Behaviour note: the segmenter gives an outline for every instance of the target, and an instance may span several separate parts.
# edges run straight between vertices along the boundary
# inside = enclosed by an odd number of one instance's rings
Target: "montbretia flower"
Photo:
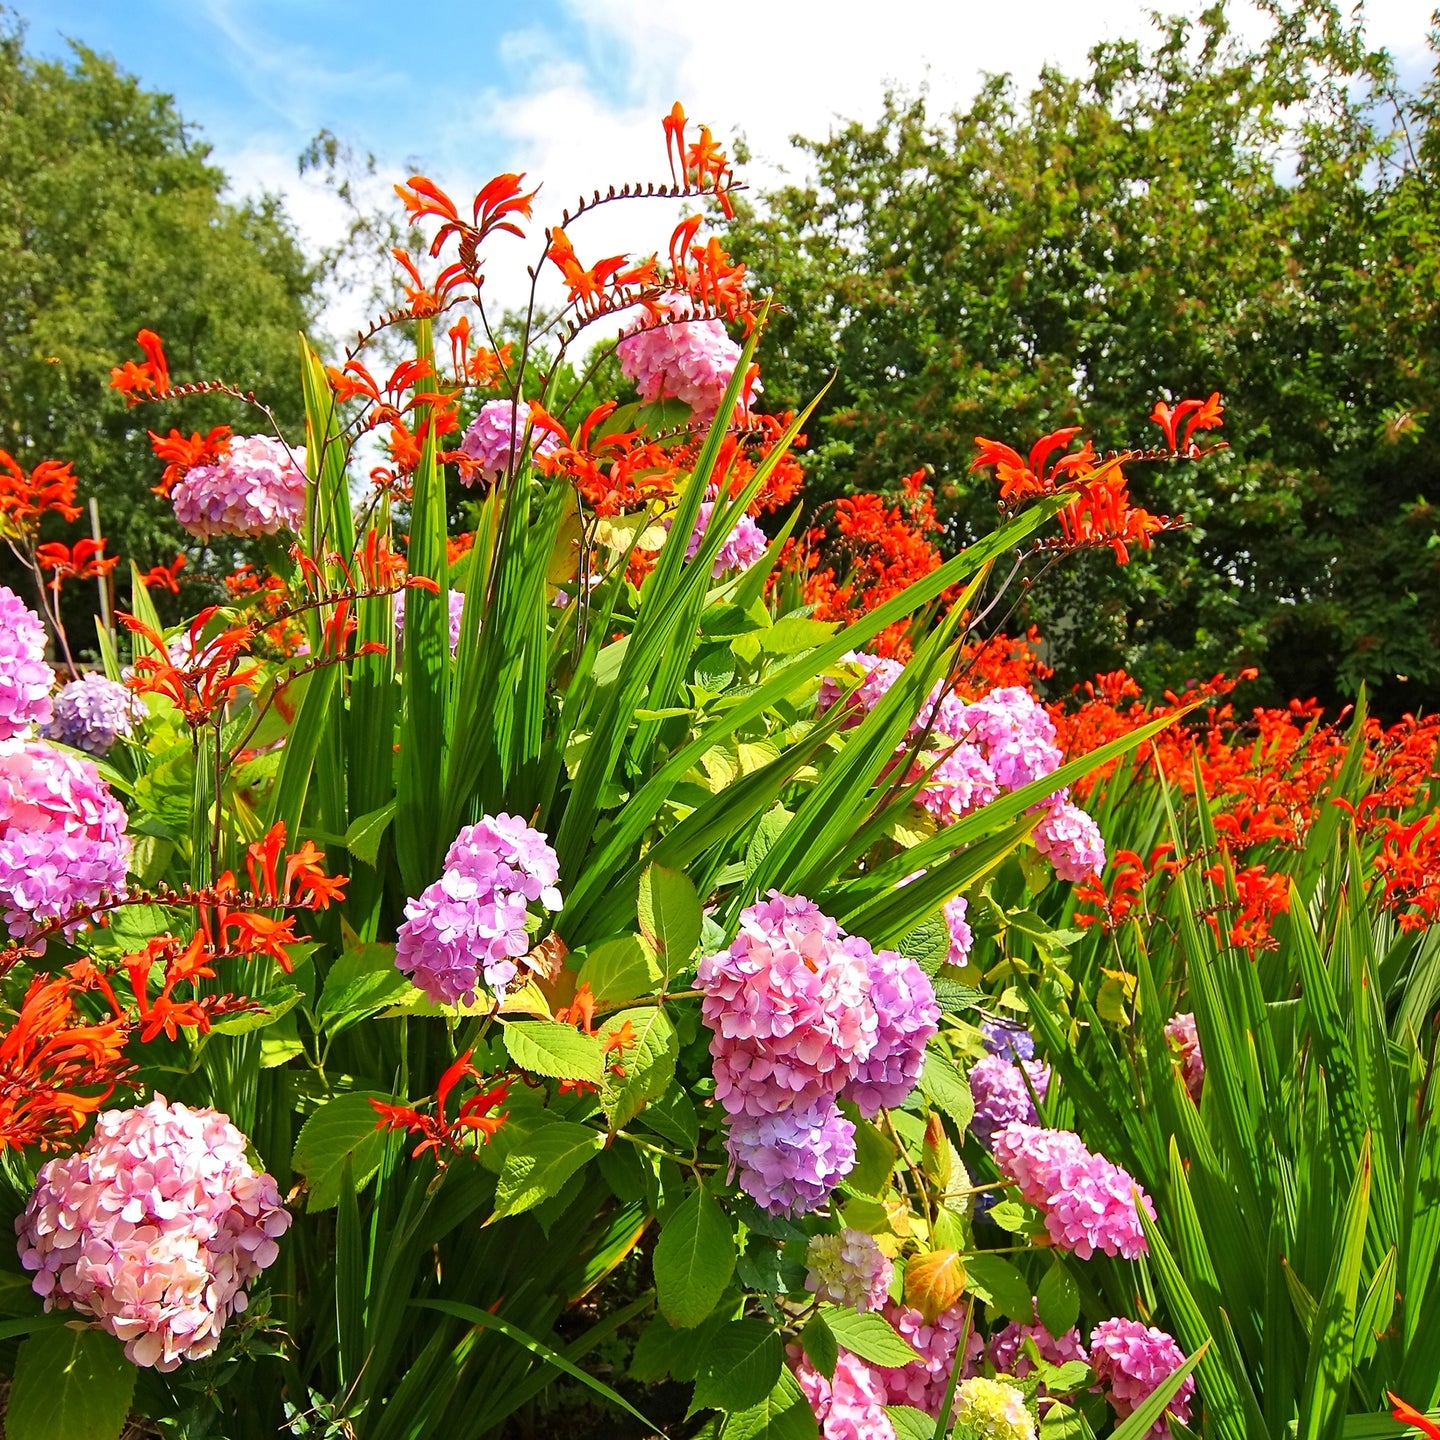
[[[40,618],[8,587],[0,586],[0,740],[7,740],[24,733],[33,725],[48,723],[52,713],[51,691],[54,676],[44,657],[47,643],[45,627]]]
[[[48,1309],[74,1309],[123,1342],[132,1363],[165,1371],[213,1353],[230,1315],[246,1310],[248,1289],[279,1254],[277,1242],[291,1223],[273,1178],[249,1165],[246,1138],[221,1112],[168,1103],[158,1093],[148,1105],[100,1114],[91,1141],[78,1153],[49,1161],[40,1170],[35,1191],[16,1223],[21,1263],[35,1275],[31,1285]]]
[[[203,540],[222,535],[241,536],[273,535],[283,529],[299,532],[304,524],[306,489],[303,448],[293,452],[278,439],[264,436],[232,437],[225,453],[211,463],[192,465],[171,493],[177,521],[192,534]]]

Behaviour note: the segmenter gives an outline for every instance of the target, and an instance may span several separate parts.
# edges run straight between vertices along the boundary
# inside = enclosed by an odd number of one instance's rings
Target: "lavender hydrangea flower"
[[[1000,687],[964,707],[955,721],[953,735],[982,747],[998,782],[1006,791],[1014,790],[1054,772],[1064,758],[1055,743],[1055,726],[1041,705],[1022,686]]]
[[[816,1418],[823,1440],[895,1440],[894,1425],[885,1411],[885,1387],[878,1371],[846,1349],[839,1350],[833,1375],[828,1378],[814,1367],[798,1345],[792,1345],[787,1353],[795,1377]]]
[[[125,686],[99,673],[91,672],[63,686],[54,698],[54,714],[41,731],[42,736],[103,757],[120,738],[131,736],[140,711],[136,699]]]
[[[1174,1016],[1164,1025],[1164,1032],[1180,1063],[1182,1078],[1192,1099],[1198,1104],[1201,1096],[1205,1075],[1205,1064],[1199,1041],[1194,1013],[1185,1012]]]
[[[1013,1123],[1035,1124],[1038,1118],[1031,1090],[1042,1101],[1048,1090],[1050,1071],[1043,1063],[1032,1061],[1013,1062],[999,1055],[986,1055],[972,1066],[969,1073],[969,1083],[975,1106],[971,1128],[982,1143],[988,1147],[995,1132]]]
[[[452,657],[458,652],[466,593],[451,588],[447,593],[448,609],[449,646]],[[406,591],[402,589],[394,595],[393,614],[397,652],[403,645],[406,601]]]
[[[476,478],[483,478],[488,484],[509,473],[512,462],[518,462],[526,442],[526,428],[530,420],[530,406],[523,400],[496,399],[483,404],[463,436],[460,447],[462,452],[476,463],[477,471],[467,475],[462,471],[462,483],[473,486]],[[549,455],[560,446],[557,438],[552,432],[532,430],[529,437],[531,456]]]
[[[990,1054],[1003,1056],[1013,1061],[1034,1059],[1035,1049],[1033,1037],[1023,1027],[999,1020],[985,1020],[982,1025],[982,1038],[986,1049]]]
[[[873,1119],[882,1108],[901,1105],[915,1087],[924,1063],[926,1042],[937,1032],[940,1012],[930,980],[913,959],[891,950],[872,951],[868,943],[856,937],[848,937],[844,944],[865,956],[870,976],[870,1001],[880,1019],[873,1050],[859,1063],[854,1077],[844,1090],[844,1097],[854,1103],[866,1119]]]
[[[859,667],[864,677],[861,684],[848,698],[845,728],[858,724],[879,702],[887,691],[904,672],[904,665],[893,659],[880,657],[864,652],[851,651],[842,656],[839,664]],[[822,677],[817,698],[817,713],[822,714],[839,701],[846,688],[841,681],[827,675]]]
[[[974,941],[973,931],[967,921],[968,901],[964,896],[957,896],[943,906],[943,915],[951,941],[945,963],[959,967],[967,966]]]
[[[124,889],[130,852],[126,813],[90,761],[42,741],[0,741],[0,910],[11,935],[20,941],[34,938],[46,922],[63,917]]]
[[[80,1152],[45,1163],[25,1211],[15,1221],[21,1264],[35,1275],[31,1287],[44,1298],[45,1309],[75,1309],[122,1342],[132,1363],[165,1371],[213,1353],[230,1315],[246,1310],[248,1287],[278,1257],[278,1241],[291,1223],[273,1178],[248,1164],[245,1137],[221,1112],[167,1103],[158,1093],[148,1105],[100,1114],[91,1140]]]
[[[741,516],[720,547],[712,566],[712,579],[718,579],[730,572],[747,570],[764,557],[769,543],[757,522],[749,514]],[[701,503],[694,528],[687,544],[686,559],[694,559],[698,552],[713,513],[715,503],[713,497]]]
[[[918,803],[943,824],[950,824],[997,799],[1001,792],[1001,786],[990,763],[980,749],[970,743],[951,745],[930,771],[917,797]]]
[[[1000,1171],[1017,1185],[1023,1198],[1041,1210],[1049,1237],[1056,1246],[1087,1260],[1098,1250],[1132,1259],[1148,1252],[1147,1244],[1136,1212],[1137,1198],[1153,1221],[1154,1206],[1133,1177],[1101,1155],[1091,1153],[1077,1134],[1014,1122],[994,1133],[990,1144]]]
[[[298,532],[304,521],[306,490],[303,448],[292,451],[277,439],[265,436],[233,437],[225,454],[212,464],[192,465],[171,494],[177,522],[202,541],[220,535],[246,536],[273,535],[283,528]]]
[[[44,657],[47,641],[44,623],[9,587],[0,586],[0,742],[25,733],[31,725],[48,723],[52,714],[51,689],[54,677]]]
[[[1102,870],[1106,859],[1104,839],[1093,817],[1067,799],[1052,799],[1033,834],[1036,849],[1051,861],[1057,877],[1064,881],[1078,882]]]
[[[529,904],[536,903],[551,911],[559,911],[563,902],[558,888],[558,858],[545,837],[517,817],[501,814],[462,828],[447,852],[442,875],[417,898],[407,902],[396,945],[396,963],[432,1001],[443,1005],[472,1000],[481,981],[495,994],[502,993],[518,973],[517,961],[531,950],[526,924]]]
[[[806,1288],[821,1300],[863,1312],[880,1309],[886,1302],[894,1268],[871,1235],[847,1227],[838,1233],[824,1233],[812,1237],[807,1248]]]
[[[623,373],[636,384],[641,399],[648,403],[673,397],[690,406],[696,420],[709,420],[715,416],[741,355],[740,347],[731,340],[719,319],[668,322],[635,329],[620,341],[616,351]]]
[[[855,1163],[855,1125],[841,1114],[833,1098],[821,1097],[807,1105],[761,1115],[742,1113],[727,1116],[725,1145],[731,1161],[731,1175],[759,1207],[773,1214],[801,1215],[821,1206]]]
[[[1120,1316],[1098,1323],[1090,1336],[1091,1362],[1096,1376],[1118,1418],[1123,1419],[1130,1414],[1184,1363],[1185,1357],[1171,1335]],[[1184,1425],[1189,1423],[1194,1387],[1193,1378],[1187,1376],[1166,1410]],[[1147,1440],[1167,1440],[1169,1429],[1163,1415],[1147,1433]]]

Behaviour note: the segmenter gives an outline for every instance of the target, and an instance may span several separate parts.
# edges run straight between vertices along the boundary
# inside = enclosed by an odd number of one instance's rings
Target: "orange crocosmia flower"
[[[143,363],[127,361],[111,370],[110,386],[123,394],[130,405],[139,403],[146,398],[159,398],[171,389],[168,366],[160,336],[147,329],[140,329],[135,340],[146,357]]]
[[[88,580],[108,575],[118,563],[119,557],[104,557],[105,540],[82,537],[69,547],[62,542],[46,542],[36,548],[36,561],[41,570],[51,575],[50,587],[57,592],[66,579]]]
[[[1064,454],[1047,469],[1045,464],[1056,451],[1066,449],[1081,429],[1077,426],[1062,428],[1040,438],[1031,449],[1027,460],[1009,445],[977,436],[975,442],[980,452],[969,467],[971,473],[988,466],[994,466],[1001,486],[1001,500],[1008,505],[1016,501],[1054,492],[1060,482],[1091,467],[1096,459],[1092,445],[1087,440],[1080,451]]]
[[[132,615],[119,611],[116,618],[130,631],[143,637],[153,649],[135,658],[129,685],[139,694],[160,694],[171,700],[191,726],[208,723],[236,691],[248,685],[258,673],[258,665],[244,665],[255,637],[251,625],[233,626],[207,640],[202,635],[220,607],[212,606],[202,609],[191,622],[186,635],[186,652],[181,664],[172,659],[164,636]]]
[[[484,1079],[470,1062],[473,1051],[466,1050],[443,1074],[437,1086],[432,1111],[425,1113],[431,1102],[422,1100],[417,1106],[397,1105],[373,1100],[369,1102],[378,1114],[377,1129],[402,1130],[421,1137],[411,1153],[414,1159],[429,1150],[441,1166],[445,1163],[442,1150],[458,1154],[470,1148],[465,1142],[473,1136],[483,1144],[498,1130],[506,1117],[506,1112],[495,1113],[508,1096],[509,1080],[503,1079],[462,1099],[453,1122],[446,1117],[446,1105],[451,1092],[464,1081]]]
[[[669,113],[662,118],[662,126],[665,136],[667,159],[670,166],[672,181],[679,184],[685,172],[685,130],[687,117],[681,104],[677,99]]]
[[[1440,1440],[1440,1424],[1392,1392],[1387,1391],[1387,1396],[1392,1406],[1392,1416],[1399,1423],[1413,1427],[1431,1440]]]
[[[148,432],[155,455],[166,463],[159,484],[151,489],[153,493],[168,498],[175,486],[191,467],[214,464],[228,453],[232,434],[229,425],[214,426],[206,436],[194,431],[188,438],[174,428],[164,438],[155,432]]]
[[[180,552],[169,565],[158,564],[139,575],[140,583],[148,589],[161,587],[173,594],[178,594],[180,589],[179,580],[179,573],[186,563],[186,556]]]
[[[1193,437],[1198,432],[1219,428],[1223,423],[1223,405],[1218,391],[1211,394],[1206,400],[1188,399],[1180,401],[1173,409],[1164,401],[1157,401],[1150,417],[1162,430],[1169,450],[1184,455],[1191,454],[1194,447]]]
[[[55,513],[71,523],[80,516],[81,510],[74,502],[77,481],[69,461],[43,460],[27,473],[8,452],[0,449],[0,534],[7,534],[22,544],[33,544],[40,520],[46,513]]]

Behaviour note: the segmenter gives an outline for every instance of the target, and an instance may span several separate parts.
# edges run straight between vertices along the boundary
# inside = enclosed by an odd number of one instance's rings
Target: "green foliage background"
[[[1369,53],[1335,6],[1303,2],[1256,47],[1232,34],[1222,5],[1193,25],[1169,20],[1153,42],[1099,45],[1082,79],[1049,70],[1024,98],[1006,77],[992,77],[968,110],[936,116],[921,97],[890,96],[877,124],[848,123],[823,140],[805,142],[816,181],[779,187],[741,215],[734,247],[786,307],[766,334],[766,404],[797,404],[838,373],[811,428],[810,500],[887,487],[922,463],[937,473],[952,547],[984,532],[993,516],[993,484],[966,475],[977,434],[1026,446],[1047,430],[1083,422],[1100,447],[1156,443],[1145,418],[1156,398],[1224,392],[1230,454],[1202,467],[1160,468],[1142,482],[1141,502],[1195,522],[1122,571],[1096,554],[1049,578],[1030,603],[1065,685],[1123,663],[1154,689],[1249,663],[1263,670],[1251,699],[1348,696],[1365,680],[1382,714],[1440,703],[1440,512],[1436,508],[1440,334],[1440,146],[1436,85],[1402,96],[1386,57]]]
[[[74,461],[81,499],[97,494],[110,548],[146,566],[171,559],[183,541],[168,509],[148,494],[158,472],[145,431],[182,423],[175,406],[129,410],[108,385],[109,367],[134,354],[136,329],[147,326],[162,335],[176,376],[216,376],[275,400],[281,425],[299,425],[304,413],[288,379],[295,366],[296,336],[318,312],[315,277],[277,200],[235,203],[224,198],[226,179],[167,96],[146,90],[111,61],[76,43],[69,65],[42,60],[26,53],[22,28],[0,12],[0,396],[0,445],[27,467],[48,456]],[[182,418],[187,431],[235,420],[235,402],[219,397],[190,403]],[[3,556],[0,579],[24,584]],[[92,634],[87,618],[75,630],[82,647]],[[88,616],[91,586],[78,604]]]

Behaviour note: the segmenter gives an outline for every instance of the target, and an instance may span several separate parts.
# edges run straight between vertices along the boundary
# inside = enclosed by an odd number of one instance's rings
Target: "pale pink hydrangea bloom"
[[[1164,1032],[1180,1061],[1182,1078],[1193,1100],[1198,1104],[1201,1096],[1205,1074],[1205,1066],[1193,1013],[1187,1012],[1173,1016],[1164,1026]]]
[[[8,587],[0,586],[0,740],[7,740],[22,734],[33,725],[45,725],[52,715],[51,689],[54,676],[44,657],[47,643],[46,629],[40,618]]]
[[[879,702],[887,691],[904,672],[904,666],[898,661],[852,650],[841,657],[841,664],[858,666],[863,672],[862,684],[848,697],[844,729],[858,724]],[[817,713],[823,714],[839,700],[847,687],[841,681],[827,675],[822,677],[817,698]]]
[[[917,796],[917,802],[941,824],[950,824],[999,798],[1001,787],[989,762],[974,744],[962,743],[949,746],[942,754],[938,764],[934,764]],[[914,781],[925,770],[923,761],[912,775]],[[943,737],[931,739],[938,746],[946,743]]]
[[[473,485],[477,477],[491,482],[509,473],[513,461],[518,461],[526,442],[526,429],[531,414],[528,402],[497,399],[484,403],[463,436],[460,446],[462,452],[477,463],[478,473],[462,474],[462,484]],[[532,456],[548,455],[559,447],[559,440],[552,432],[532,430],[528,441]]]
[[[0,742],[0,908],[12,937],[21,940],[32,938],[45,922],[65,916],[124,889],[131,846],[126,830],[128,817],[90,760],[47,743],[14,739]]]
[[[529,904],[538,903],[551,912],[561,909],[558,858],[543,834],[530,828],[518,817],[501,814],[462,828],[446,854],[442,876],[405,905],[406,918],[397,935],[396,963],[431,1000],[444,1005],[472,999],[482,978],[493,994],[501,994],[518,973],[516,961],[531,949],[526,923]]]
[[[880,1309],[887,1301],[894,1268],[871,1235],[847,1227],[838,1233],[824,1233],[812,1237],[807,1248],[806,1288],[823,1301],[865,1312]]]
[[[720,320],[669,321],[634,329],[618,343],[617,352],[623,374],[636,384],[642,400],[649,403],[671,397],[688,405],[697,420],[709,420],[715,416],[741,355],[740,348],[729,336]]]
[[[1035,1419],[1026,1404],[1024,1396],[1018,1388],[1002,1380],[977,1375],[962,1382],[957,1388],[954,1399],[955,1422],[974,1440],[1036,1440],[1037,1430]]]
[[[1050,1239],[1059,1248],[1088,1260],[1097,1249],[1132,1260],[1148,1251],[1136,1210],[1136,1195],[1153,1221],[1154,1206],[1133,1177],[1101,1155],[1090,1153],[1077,1134],[1014,1122],[992,1135],[992,1150],[1001,1172],[1017,1185],[1023,1198],[1041,1210]]]
[[[705,994],[701,1016],[713,1032],[711,1043],[717,1098],[729,1114],[770,1115],[839,1093],[875,1048],[880,1021],[870,997],[869,945],[848,936],[810,900],[774,892],[742,913],[739,932],[726,950],[701,958],[696,981]]]
[[[1052,798],[1043,817],[1033,832],[1036,850],[1051,861],[1057,878],[1070,882],[1081,881],[1103,869],[1106,857],[1104,840],[1097,824],[1089,814],[1065,798]]]
[[[793,1372],[816,1417],[823,1440],[896,1440],[893,1425],[883,1407],[886,1402],[882,1373],[845,1349],[839,1350],[833,1377],[827,1378],[813,1367],[799,1345],[791,1345],[787,1352]]]
[[[914,1089],[923,1066],[927,1041],[937,1032],[940,1012],[931,982],[913,959],[891,950],[870,951],[867,959],[870,975],[870,1001],[880,1018],[874,1046],[869,1055],[859,1061],[853,1080],[844,1088],[844,1098],[854,1103],[866,1119],[872,1119],[884,1108],[901,1105]]]
[[[1089,1362],[1089,1356],[1082,1342],[1078,1329],[1072,1328],[1056,1338],[1039,1322],[1024,1325],[1012,1321],[990,1338],[987,1352],[990,1362],[997,1371],[1023,1380],[1035,1368],[1026,1348],[1026,1342],[1031,1341],[1043,1361],[1056,1366],[1072,1361]],[[1042,1385],[1038,1393],[1043,1398],[1046,1392]]]
[[[967,921],[968,903],[964,896],[957,896],[943,906],[943,915],[950,938],[950,945],[946,959],[946,963],[959,967],[967,966],[974,941],[973,931]]]
[[[927,1323],[920,1311],[891,1300],[885,1307],[884,1313],[896,1330],[916,1351],[920,1358],[900,1367],[884,1369],[878,1372],[886,1391],[886,1403],[909,1405],[936,1417],[944,1399],[965,1323],[965,1305],[956,1305],[940,1313],[933,1323]],[[961,1371],[962,1377],[974,1374],[983,1356],[984,1342],[971,1326]]]
[[[165,1371],[212,1353],[230,1316],[247,1308],[247,1288],[278,1256],[277,1241],[291,1223],[273,1178],[248,1164],[245,1137],[221,1112],[168,1103],[158,1093],[148,1105],[100,1114],[91,1140],[80,1152],[45,1163],[27,1207],[15,1222],[20,1258],[47,1310],[75,1308],[123,1342],[131,1362]]]
[[[277,438],[258,436],[232,438],[227,453],[211,464],[193,465],[176,486],[171,496],[177,521],[190,533],[203,540],[220,535],[253,536],[274,534],[283,529],[299,532],[304,522],[306,487],[303,447],[291,451]]]
[[[720,547],[712,566],[712,579],[718,579],[732,571],[744,572],[764,557],[769,543],[755,519],[747,514],[741,516]],[[710,498],[700,504],[695,526],[687,543],[686,559],[694,559],[698,552],[714,510],[714,499]]]
[[[760,1116],[743,1112],[727,1116],[725,1145],[731,1162],[730,1175],[762,1210],[775,1214],[805,1214],[823,1204],[856,1162],[855,1127],[839,1110],[834,1097],[822,1096],[807,1104]]]
[[[458,652],[465,600],[465,592],[453,589],[447,591],[448,611],[449,646],[452,656]],[[403,645],[406,603],[405,599],[406,591],[402,589],[394,594],[393,617],[397,650]]]
[[[1090,1359],[1096,1378],[1120,1420],[1129,1415],[1185,1362],[1185,1357],[1172,1337],[1160,1330],[1123,1317],[1115,1317],[1098,1323],[1090,1337]],[[1185,1378],[1166,1410],[1183,1424],[1189,1423],[1194,1389],[1193,1377]],[[1169,1430],[1163,1415],[1147,1433],[1147,1440],[1167,1440]]]
[[[962,708],[946,733],[981,746],[1001,788],[1012,791],[1052,773],[1064,759],[1056,744],[1056,729],[1043,707],[1022,686],[999,687]]]
[[[971,1067],[968,1079],[975,1107],[971,1128],[982,1143],[988,1146],[995,1132],[1013,1123],[1035,1124],[1038,1118],[1032,1093],[1041,1100],[1045,1099],[1050,1079],[1049,1067],[1035,1060],[1015,1062],[1004,1056],[987,1054]]]

